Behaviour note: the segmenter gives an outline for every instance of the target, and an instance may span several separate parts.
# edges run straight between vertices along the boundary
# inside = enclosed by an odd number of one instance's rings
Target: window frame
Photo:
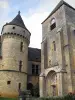
[[[39,65],[37,64],[32,64],[32,75],[39,75]],[[34,69],[33,67],[34,65]],[[37,68],[37,66],[38,66],[38,67]]]

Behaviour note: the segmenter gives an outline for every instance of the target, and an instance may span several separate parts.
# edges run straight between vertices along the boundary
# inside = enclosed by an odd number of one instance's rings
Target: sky
[[[3,25],[7,23],[5,22],[10,22],[18,13],[19,10],[21,13],[21,15],[25,25],[27,28],[31,33],[30,44],[29,46],[32,47],[37,48],[41,48],[42,36],[42,26],[41,24],[51,12],[59,2],[61,0],[0,0],[0,32],[1,30]],[[65,1],[72,6],[75,7],[75,0],[63,0]]]

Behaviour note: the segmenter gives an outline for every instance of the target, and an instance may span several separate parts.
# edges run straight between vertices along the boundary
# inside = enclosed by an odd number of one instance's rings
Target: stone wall
[[[2,35],[2,65],[0,67],[0,92],[1,96],[13,96],[11,97],[16,96],[18,96],[19,88],[19,83],[21,84],[20,88],[23,92],[26,88],[27,90],[27,74],[28,58],[28,44],[26,39],[20,36],[15,35],[11,34],[4,34],[6,35]],[[19,69],[19,64],[20,60],[22,61],[22,64],[21,73]],[[20,45],[22,41],[23,43],[23,51],[20,51]],[[10,81],[10,84],[7,84],[8,81]]]
[[[21,89],[23,92],[26,88],[26,81],[27,75],[24,73],[17,72],[7,71],[0,71],[0,96],[4,97],[2,96],[7,97],[17,97],[19,94],[19,83],[21,83]],[[8,81],[10,81],[10,84],[7,84]]]

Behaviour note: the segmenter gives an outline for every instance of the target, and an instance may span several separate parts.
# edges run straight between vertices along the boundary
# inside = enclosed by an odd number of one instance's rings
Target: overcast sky
[[[26,27],[28,28],[31,33],[30,46],[36,48],[41,48],[42,34],[42,28],[41,23],[51,12],[59,2],[61,0],[0,0],[0,32],[2,28],[2,27],[6,22],[10,22],[17,14],[19,10],[21,11],[21,15]],[[65,1],[71,5],[71,6],[75,7],[75,0],[63,0]]]

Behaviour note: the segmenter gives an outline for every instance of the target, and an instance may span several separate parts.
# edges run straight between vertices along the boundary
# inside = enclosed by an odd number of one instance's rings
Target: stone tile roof
[[[74,11],[75,9],[75,8],[74,8],[70,5],[64,1],[62,0],[61,0],[51,13],[49,15],[42,23],[42,24],[53,14],[60,8],[63,4],[73,9]]]
[[[7,24],[11,25],[9,24],[13,25],[17,25],[23,28],[26,28],[23,21],[21,17],[20,12],[19,12],[17,16],[10,22]]]
[[[28,50],[28,61],[42,62],[41,61],[41,49],[33,48],[29,47]]]

